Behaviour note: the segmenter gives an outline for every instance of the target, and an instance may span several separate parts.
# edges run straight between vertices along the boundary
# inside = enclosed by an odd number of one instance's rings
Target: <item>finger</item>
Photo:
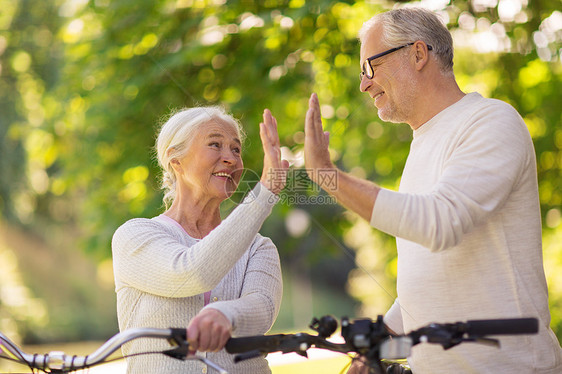
[[[312,95],[311,96],[314,108],[317,109],[318,113],[320,110],[319,101],[318,97],[316,93],[312,93]]]
[[[278,126],[276,118],[271,114],[272,123],[273,137],[274,135],[275,144],[278,146],[280,146],[279,135],[278,130]]]
[[[264,146],[264,150],[265,148],[269,149],[273,147],[275,147],[275,140],[272,129],[271,129],[273,125],[272,124],[271,117],[270,117],[265,114],[264,115],[264,122],[260,124],[263,130],[263,134],[262,143]]]
[[[275,116],[272,115],[273,123],[276,130],[278,129],[278,124]]]
[[[209,322],[205,321],[205,322],[201,324],[200,328],[201,330],[200,332],[198,341],[199,347],[198,346],[199,351],[208,351],[211,344],[212,338],[212,334],[211,327]]]
[[[189,349],[192,353],[193,352],[197,351],[198,347],[197,343],[199,338],[199,333],[198,328],[196,323],[195,317],[189,324],[187,330],[187,338],[189,345]]]
[[[309,108],[306,113],[305,122],[305,137],[313,137],[315,136],[314,117],[314,110],[309,103]]]
[[[217,339],[215,349],[215,351],[218,351],[222,349],[230,336],[230,331],[228,327],[224,325],[221,325],[219,330],[218,330],[216,335]]]
[[[267,118],[266,122],[268,133],[269,138],[272,144],[272,145],[276,147],[280,145],[278,132],[277,127],[277,122],[275,117],[274,117],[269,109],[266,109],[265,112]]]
[[[316,94],[312,94],[309,100],[309,108],[307,112],[305,126],[305,136],[308,132],[309,135],[313,136],[316,141],[320,140],[321,136],[318,134],[322,132],[322,125],[319,112],[320,112],[318,100]]]
[[[268,110],[266,109],[264,109],[264,111],[262,115],[263,119],[263,123],[266,127],[267,126],[269,119],[268,114]]]
[[[263,147],[265,156],[270,167],[277,168],[281,163],[281,153],[279,143],[279,138],[275,129],[272,129],[274,126],[273,122],[275,118],[271,117],[268,119],[269,125],[269,136],[265,134],[267,134],[268,129],[268,125],[264,124],[263,125],[264,138],[268,139],[263,141]]]
[[[260,123],[260,137],[262,142],[262,146],[265,154],[266,156],[271,157],[272,155],[272,150],[275,150],[268,132],[268,128],[267,124],[263,123]]]
[[[321,112],[319,103],[319,99],[315,93],[313,93],[312,101],[314,112],[314,125],[319,126],[318,131],[322,130]]]
[[[265,146],[268,142],[269,141],[266,134],[265,123],[261,122],[259,125],[259,128],[260,138],[262,142],[262,144],[265,148]]]
[[[215,322],[211,328],[209,328],[208,344],[206,348],[207,351],[216,351],[219,344],[219,341],[218,330],[216,325]]]
[[[266,133],[268,139],[271,144],[274,144],[274,138],[272,132],[272,128],[273,124],[271,112],[267,109],[265,109],[263,115],[264,122]]]
[[[218,344],[217,351],[221,350],[226,344],[228,340],[230,337],[230,332],[228,331],[224,331],[220,336],[219,342]]]
[[[263,147],[265,157],[269,160],[275,160],[276,158],[275,152],[275,148],[271,143],[271,141],[267,133],[267,127],[264,123],[260,123],[260,137],[262,141],[262,149]]]

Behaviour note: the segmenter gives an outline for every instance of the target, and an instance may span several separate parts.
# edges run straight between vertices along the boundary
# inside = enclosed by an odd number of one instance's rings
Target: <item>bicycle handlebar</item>
[[[538,320],[535,318],[520,318],[518,319],[509,319],[487,320],[474,320],[466,322],[467,333],[474,335],[503,335],[526,334],[538,333]]]
[[[51,373],[66,373],[87,368],[98,365],[105,362],[108,357],[119,349],[126,343],[132,340],[140,338],[158,338],[168,340],[171,345],[176,347],[166,351],[158,352],[174,358],[187,360],[199,360],[213,368],[222,374],[228,374],[225,370],[205,358],[193,355],[189,355],[186,329],[174,328],[161,329],[157,328],[134,328],[118,333],[108,340],[92,354],[85,356],[68,355],[63,352],[57,351],[53,351],[46,354],[29,354],[24,352],[15,344],[3,334],[0,332],[0,352],[4,351],[9,356],[0,358],[8,358],[28,366],[29,368]]]
[[[346,344],[336,343],[331,342],[320,336],[303,333],[295,334],[283,334],[230,338],[227,342],[225,346],[226,351],[232,354],[256,351],[263,353],[281,352],[285,353],[294,352],[304,355],[307,350],[312,347],[320,348],[343,353],[349,352],[351,347]]]
[[[464,341],[473,341],[490,344],[499,345],[497,341],[486,337],[492,335],[508,335],[533,334],[538,332],[538,320],[535,318],[517,318],[513,319],[473,320],[468,321],[464,323],[459,322],[450,324],[431,324],[406,334],[413,340],[413,345],[423,342],[435,343],[440,344],[446,349],[450,348]]]
[[[357,352],[364,357],[372,368],[380,367],[380,359],[397,359],[409,357],[412,346],[421,343],[432,343],[442,345],[445,350],[464,342],[474,342],[499,346],[499,341],[485,337],[491,335],[503,335],[530,334],[538,332],[538,320],[534,318],[502,319],[490,320],[475,320],[446,324],[431,324],[404,335],[392,336],[385,327],[380,315],[375,323],[369,319],[361,319],[351,322],[346,318],[342,319],[342,333],[345,343],[339,344],[327,341],[326,337],[332,334],[335,328],[324,329],[317,319],[310,327],[319,332],[319,336],[302,333],[294,334],[285,334],[232,338],[227,342],[225,349],[231,354],[242,353],[234,359],[238,361],[273,352],[281,352],[286,353],[293,352],[306,356],[306,351],[312,347],[320,348],[343,353]],[[328,318],[326,323],[333,324]]]
[[[492,335],[534,334],[538,332],[538,319],[532,318],[477,320],[445,324],[430,324],[404,335],[391,335],[384,324],[380,315],[375,323],[370,319],[359,319],[352,321],[342,317],[341,334],[345,343],[334,343],[327,340],[337,329],[337,321],[332,316],[324,316],[320,320],[314,319],[310,326],[318,335],[304,333],[268,335],[230,338],[225,347],[227,352],[237,354],[235,362],[274,352],[290,353],[294,352],[307,357],[307,349],[314,347],[344,353],[357,353],[364,357],[373,369],[381,366],[380,359],[395,359],[408,357],[413,346],[420,343],[432,343],[442,345],[445,350],[464,342],[475,342],[499,346],[499,341],[486,337]],[[167,339],[174,348],[159,353],[178,359],[187,360],[199,360],[221,373],[228,373],[207,359],[189,354],[186,329],[133,328],[117,334],[88,356],[73,356],[57,351],[42,355],[25,353],[0,332],[0,353],[5,352],[0,357],[17,361],[31,368],[52,373],[66,373],[101,364],[124,344],[138,338],[154,338]]]

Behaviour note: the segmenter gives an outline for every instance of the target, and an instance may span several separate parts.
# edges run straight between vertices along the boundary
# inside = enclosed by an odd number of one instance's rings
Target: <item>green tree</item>
[[[139,1],[113,0],[70,1],[54,0],[40,2],[0,0],[0,125],[0,205],[2,219],[46,235],[55,226],[76,229],[82,247],[98,261],[110,259],[110,239],[116,227],[134,216],[153,216],[162,210],[158,169],[151,151],[159,122],[174,108],[198,105],[223,104],[244,123],[248,137],[244,150],[245,166],[260,173],[262,154],[257,130],[263,108],[270,108],[278,119],[280,135],[287,154],[297,156],[302,152],[304,118],[310,92],[318,92],[327,129],[331,132],[332,157],[341,168],[390,188],[396,188],[408,151],[412,133],[407,126],[383,124],[358,88],[359,46],[356,35],[364,20],[397,4],[392,2],[275,0],[254,1],[188,0]],[[551,290],[553,326],[562,337],[562,290],[556,286],[562,259],[561,247],[552,243],[562,235],[560,223],[562,148],[560,77],[561,16],[561,1],[490,2],[455,0],[438,9],[454,34],[457,50],[454,69],[462,89],[505,100],[515,106],[526,120],[536,145],[545,237],[545,257]],[[323,284],[349,273],[348,291],[363,302],[359,314],[383,313],[395,296],[396,257],[393,239],[372,229],[337,205],[284,203],[277,206],[262,230],[277,243],[285,264],[300,271],[303,263],[312,264],[311,276]],[[286,228],[297,215],[309,223],[304,233],[293,233]],[[287,195],[325,196],[311,185],[300,191],[287,191]],[[335,259],[343,268],[327,271],[330,258]],[[296,158],[294,166],[297,172],[303,163]]]

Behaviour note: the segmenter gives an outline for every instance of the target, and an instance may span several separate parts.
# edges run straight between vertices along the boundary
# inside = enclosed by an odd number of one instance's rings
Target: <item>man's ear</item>
[[[422,70],[429,60],[429,50],[427,46],[424,42],[420,41],[418,41],[414,43],[413,47],[415,55],[414,54],[415,62],[415,66],[418,71]]]

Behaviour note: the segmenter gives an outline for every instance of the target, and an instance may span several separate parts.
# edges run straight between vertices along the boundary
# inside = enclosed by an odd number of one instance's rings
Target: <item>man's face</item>
[[[360,85],[360,90],[369,94],[378,110],[379,118],[384,121],[399,123],[408,123],[412,116],[416,85],[409,62],[410,52],[410,45],[399,50],[371,61],[374,76],[370,79],[363,74]],[[379,25],[375,25],[364,39],[361,48],[360,59],[361,69],[366,59],[377,54],[398,46],[389,46],[381,43],[382,27]]]

